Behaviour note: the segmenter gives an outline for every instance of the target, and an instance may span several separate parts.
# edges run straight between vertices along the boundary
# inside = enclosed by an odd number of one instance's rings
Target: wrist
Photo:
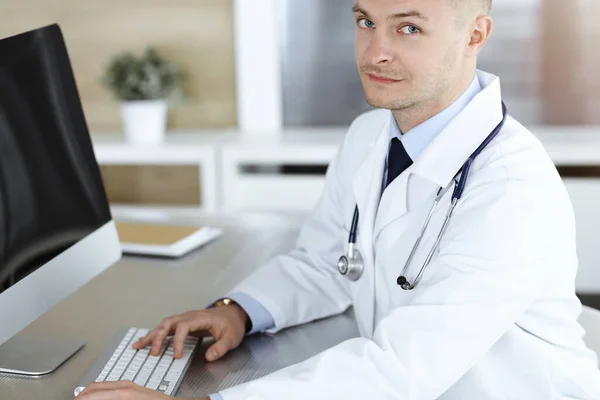
[[[227,307],[231,307],[234,311],[235,310],[241,321],[246,333],[250,332],[252,328],[251,320],[245,310],[237,303],[232,303],[227,306]]]
[[[252,328],[252,324],[248,314],[238,303],[233,300],[229,298],[225,298],[216,302],[213,306],[214,308],[222,307],[227,310],[231,310],[237,318],[239,318],[245,328],[245,333],[250,332]]]

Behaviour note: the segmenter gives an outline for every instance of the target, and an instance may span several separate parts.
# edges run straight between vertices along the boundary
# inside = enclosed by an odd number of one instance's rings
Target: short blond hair
[[[475,17],[483,15],[489,15],[492,5],[492,0],[448,0],[451,7],[455,9],[456,13],[455,16],[455,24],[457,28],[461,28]]]
[[[450,0],[450,1],[454,7],[462,7],[466,8],[465,11],[475,12],[479,14],[484,14],[486,15],[490,13],[492,5],[492,0]]]
[[[478,0],[478,2],[482,3],[481,6],[486,14],[489,14],[491,10],[492,6],[492,0]]]

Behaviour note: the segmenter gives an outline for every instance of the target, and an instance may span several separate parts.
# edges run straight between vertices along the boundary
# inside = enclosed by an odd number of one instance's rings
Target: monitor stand
[[[40,376],[48,374],[54,371],[85,345],[85,342],[57,338],[30,336],[18,334],[8,340],[0,346],[0,373],[4,373],[31,376]]]

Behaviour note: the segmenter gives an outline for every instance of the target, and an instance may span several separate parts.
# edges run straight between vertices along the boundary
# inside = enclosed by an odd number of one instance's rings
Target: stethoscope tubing
[[[447,212],[435,242],[412,285],[405,277],[407,271],[418,249],[438,205],[449,189],[452,185],[439,189],[438,193],[419,235],[404,266],[401,274],[398,279],[398,283],[404,290],[412,290],[421,280],[425,270],[437,250],[450,221],[457,203],[462,197],[470,170],[472,164],[476,158],[498,134],[502,128],[507,118],[507,109],[503,101],[502,106],[503,118],[496,128],[487,137],[465,162],[452,181],[455,183],[450,206]],[[355,207],[348,240],[349,248],[349,252],[348,257],[352,257],[355,252],[359,253],[355,247],[358,228],[359,212],[358,203]],[[457,183],[456,178],[460,173],[460,177]]]

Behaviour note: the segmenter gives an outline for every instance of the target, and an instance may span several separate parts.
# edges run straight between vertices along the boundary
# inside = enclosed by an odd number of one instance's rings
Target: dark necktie
[[[391,140],[391,145],[389,149],[388,158],[388,174],[387,176],[386,187],[398,176],[411,165],[413,162],[408,154],[405,149],[401,141],[396,137]]]

